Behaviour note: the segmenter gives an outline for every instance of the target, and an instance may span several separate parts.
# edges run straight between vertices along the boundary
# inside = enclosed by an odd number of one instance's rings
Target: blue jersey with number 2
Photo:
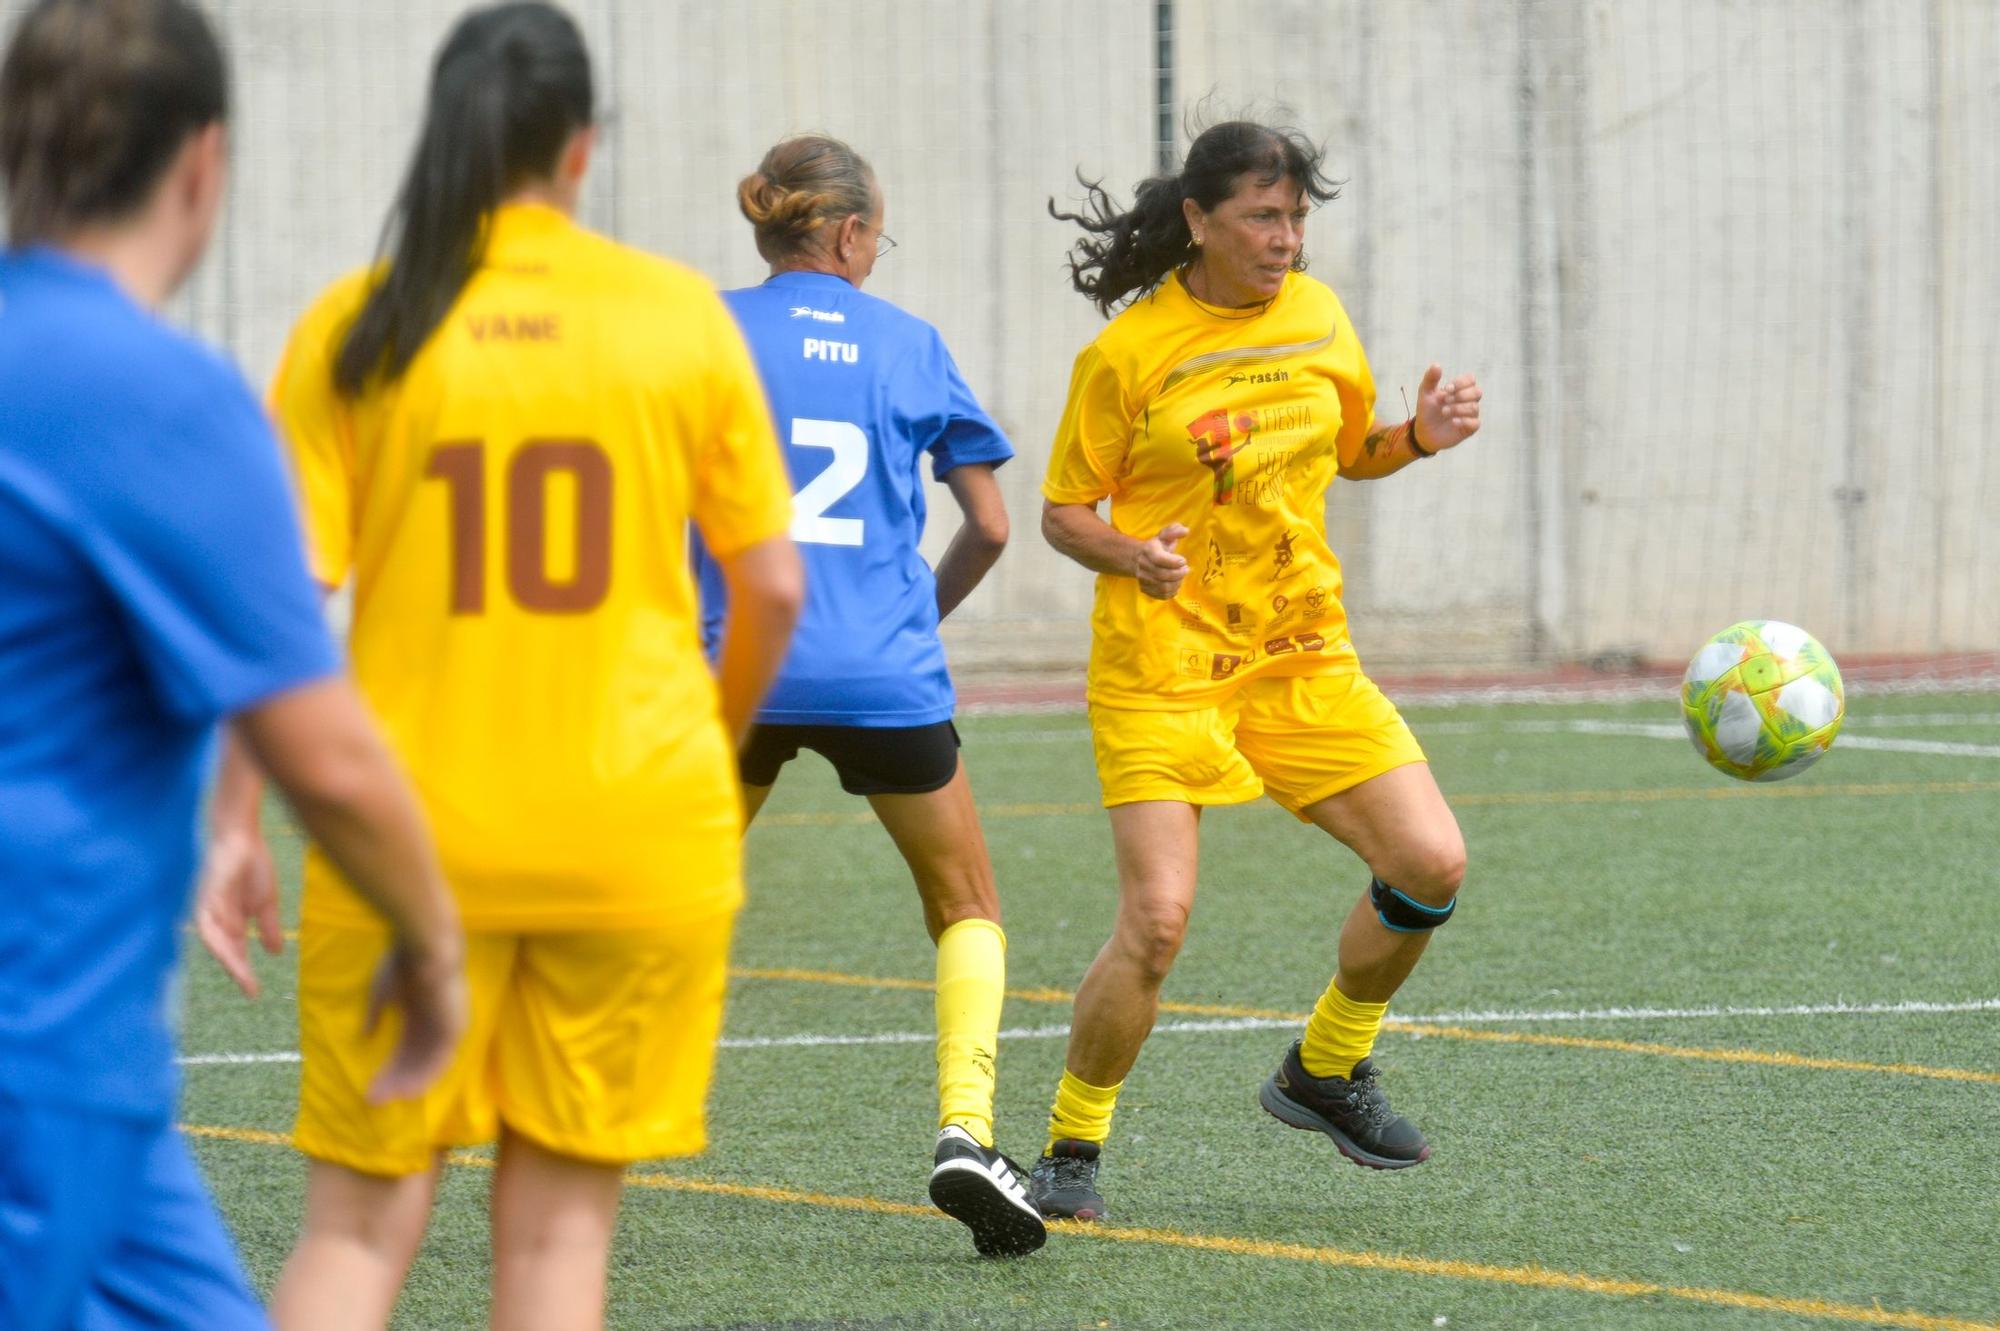
[[[766,387],[795,491],[792,534],[806,566],[807,600],[782,670],[757,717],[763,723],[900,727],[930,724],[950,718],[956,702],[940,643],[933,573],[917,550],[927,514],[921,462],[928,452],[936,479],[966,463],[1001,464],[1013,455],[1010,443],[976,401],[934,327],[832,274],[789,272],[724,297],[742,328]],[[711,561],[699,558],[706,634],[713,649],[723,606],[722,579]]]

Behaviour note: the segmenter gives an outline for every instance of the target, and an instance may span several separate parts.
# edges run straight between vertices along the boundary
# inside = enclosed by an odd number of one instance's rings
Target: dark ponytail
[[[1120,210],[1100,182],[1078,177],[1087,194],[1080,212],[1060,212],[1051,198],[1048,210],[1057,220],[1078,223],[1087,234],[1077,242],[1068,259],[1075,290],[1089,297],[1106,316],[1120,304],[1153,291],[1168,274],[1198,257],[1182,207],[1183,199],[1193,199],[1205,213],[1232,196],[1246,174],[1265,187],[1289,177],[1315,205],[1338,196],[1338,186],[1321,173],[1323,151],[1296,129],[1264,126],[1250,121],[1227,121],[1208,128],[1192,141],[1179,175],[1148,178],[1138,186],[1132,208]],[[1305,257],[1302,251],[1293,267],[1304,272]]]
[[[388,268],[340,345],[333,370],[336,388],[355,396],[378,372],[391,382],[400,376],[444,318],[481,262],[487,218],[508,195],[530,181],[550,175],[571,135],[592,123],[593,92],[589,62],[580,34],[569,16],[539,0],[519,0],[470,12],[453,28],[434,63],[425,119],[413,158],[384,229],[382,247]]]

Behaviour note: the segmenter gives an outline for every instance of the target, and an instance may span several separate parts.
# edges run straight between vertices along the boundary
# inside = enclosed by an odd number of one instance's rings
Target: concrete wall
[[[1179,103],[1209,115],[1275,112],[1324,140],[1344,193],[1311,223],[1312,270],[1339,289],[1368,345],[1388,420],[1431,360],[1478,374],[1487,391],[1486,429],[1461,452],[1379,483],[1336,486],[1328,511],[1365,659],[1380,665],[1496,666],[1630,654],[1675,659],[1716,628],[1752,614],[1797,619],[1843,654],[2000,649],[2000,462],[1989,460],[2000,271],[2000,3],[1975,0],[1174,0],[1172,76]],[[1073,355],[1099,323],[1060,265],[1071,234],[1042,210],[1082,170],[1125,194],[1155,159],[1155,4],[1134,0],[576,1],[603,83],[607,139],[585,209],[589,223],[740,285],[762,276],[732,189],[775,137],[811,128],[846,136],[877,164],[898,248],[870,288],[938,323],[973,384],[1022,451],[1003,475],[1017,524],[1015,546],[951,628],[961,665],[1066,665],[1081,658],[1091,579],[1041,546],[1036,488]],[[430,55],[460,5],[439,0],[212,0],[235,52],[239,173],[226,232],[179,311],[267,376],[291,318],[325,281],[368,257],[413,133]]]

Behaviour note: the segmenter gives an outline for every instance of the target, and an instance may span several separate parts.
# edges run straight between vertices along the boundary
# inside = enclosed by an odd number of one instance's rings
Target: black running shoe
[[[1058,1139],[1038,1160],[1031,1172],[1029,1184],[1031,1200],[1044,1216],[1089,1221],[1105,1220],[1109,1213],[1096,1186],[1101,1144],[1072,1139]]]
[[[1043,1246],[1047,1230],[1011,1160],[995,1149],[984,1147],[960,1127],[950,1126],[939,1131],[928,1191],[935,1206],[970,1228],[976,1249],[982,1256],[1013,1256],[1029,1254]]]
[[[1314,1078],[1305,1072],[1300,1059],[1300,1042],[1292,1043],[1278,1069],[1261,1086],[1258,1099],[1265,1110],[1290,1126],[1324,1132],[1348,1160],[1375,1169],[1397,1169],[1416,1165],[1429,1157],[1429,1146],[1416,1126],[1393,1110],[1377,1082],[1378,1072],[1369,1058],[1359,1061],[1350,1077]]]

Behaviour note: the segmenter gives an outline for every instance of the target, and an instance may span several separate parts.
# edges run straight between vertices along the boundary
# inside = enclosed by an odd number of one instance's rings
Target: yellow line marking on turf
[[[220,1126],[182,1124],[179,1129],[188,1136],[263,1145],[292,1146],[290,1135],[260,1130]]]
[[[898,977],[871,977],[835,972],[790,968],[730,968],[731,979],[774,980],[825,984],[838,986],[930,991],[934,989],[933,981]]]
[[[1393,1019],[1384,1021],[1384,1029],[1413,1036],[1626,1053],[1704,1061],[1823,1071],[1865,1072],[2000,1086],[2000,1072],[1913,1064],[1892,1064],[1812,1056],[1785,1051],[1699,1047],[1587,1037],[1489,1030]],[[775,980],[929,992],[935,988],[931,981],[899,977],[871,977],[824,971],[732,968],[730,975],[736,979]],[[1159,1012],[1180,1015],[1306,1022],[1309,1013],[1234,1005],[1161,1001]],[[1005,996],[1019,1001],[1070,1004],[1076,995],[1054,988],[1009,989]]]
[[[1817,1299],[1765,1295],[1714,1287],[1678,1286],[1550,1269],[1536,1265],[1515,1266],[1410,1256],[1153,1228],[1112,1226],[1056,1221],[1050,1228],[1072,1239],[1171,1247],[1202,1252],[1618,1298],[1666,1297],[1705,1305],[1919,1331],[2000,1331],[1998,1323]],[[623,1182],[629,1187],[770,1202],[778,1204],[942,1221],[948,1218],[929,1207],[874,1198],[688,1178],[654,1172],[628,1171]],[[188,1136],[263,1145],[290,1146],[290,1138],[280,1133],[229,1127],[181,1125]],[[445,1157],[450,1165],[491,1170],[496,1162],[489,1157],[456,1150]]]
[[[1612,804],[1761,799],[1855,797],[1987,793],[2000,791],[2000,781],[1932,781],[1928,782],[1816,784],[1797,786],[1730,786],[1645,788],[1633,789],[1463,793],[1447,795],[1448,804],[1461,808],[1591,804]],[[801,827],[860,826],[877,821],[868,811],[782,812],[759,817],[752,826]],[[1024,803],[982,805],[978,811],[984,820],[1082,815],[1102,812],[1102,806],[1094,803]]]

